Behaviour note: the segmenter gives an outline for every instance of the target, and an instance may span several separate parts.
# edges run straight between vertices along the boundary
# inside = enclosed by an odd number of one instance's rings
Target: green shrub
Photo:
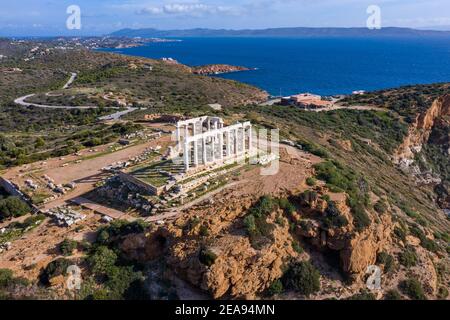
[[[65,256],[70,256],[77,247],[78,245],[77,241],[66,239],[60,243],[59,248],[60,252]]]
[[[449,292],[447,288],[443,286],[439,287],[437,296],[438,298],[439,299],[444,300],[449,296]]]
[[[384,296],[384,300],[402,300],[401,294],[400,294],[398,290],[394,289],[387,291],[385,295]]]
[[[346,217],[341,214],[334,201],[328,201],[328,205],[325,211],[326,215],[326,216],[323,221],[324,221],[325,227],[330,228],[335,227],[339,228],[344,227],[348,225],[348,221]]]
[[[327,150],[326,150],[322,147],[308,141],[298,141],[298,144],[301,145],[302,149],[310,153],[322,158],[328,158],[329,156],[329,154]]]
[[[129,222],[125,220],[115,220],[107,226],[102,228],[98,232],[96,241],[101,244],[106,245],[110,244],[116,240],[122,237],[126,236],[130,234],[135,234],[144,232],[148,227],[149,225],[145,222],[141,220],[137,220],[132,222]]]
[[[244,218],[244,224],[246,228],[247,231],[250,235],[255,233],[257,232],[256,223],[255,217],[253,215],[249,215]]]
[[[282,293],[284,292],[284,288],[281,280],[279,279],[278,279],[273,282],[272,283],[267,290],[268,294],[271,296],[277,295]]]
[[[300,199],[307,204],[309,204],[315,202],[319,197],[318,193],[314,191],[308,190],[307,190],[300,195]]]
[[[45,269],[41,272],[40,276],[40,280],[44,285],[48,285],[50,283],[50,279],[62,275],[66,275],[68,267],[72,264],[71,261],[63,258],[58,258],[47,265]]]
[[[348,298],[348,300],[356,300],[360,301],[365,300],[376,300],[376,298],[374,294],[366,290],[361,290],[360,292]]]
[[[284,210],[285,214],[290,215],[291,215],[296,211],[296,207],[287,199],[286,198],[282,198],[278,200],[278,204],[280,208]]]
[[[292,243],[292,247],[294,250],[296,252],[300,254],[304,252],[303,248],[301,247],[297,241],[293,241]]]
[[[376,202],[374,206],[374,209],[377,213],[382,214],[386,213],[386,212],[388,209],[386,202],[382,200],[380,200]]]
[[[108,300],[116,300],[123,299],[125,292],[129,289],[131,284],[142,276],[139,272],[134,272],[133,267],[131,266],[112,266],[108,271],[107,275],[107,279],[105,285],[108,290]]]
[[[309,186],[315,186],[317,181],[316,180],[316,179],[312,177],[308,177],[306,180],[306,184]]]
[[[308,296],[320,290],[320,274],[316,268],[308,261],[304,262],[298,262],[291,264],[288,270],[283,277],[283,283],[286,288],[292,289],[304,295]]]
[[[399,263],[407,268],[409,268],[417,265],[418,259],[417,255],[414,248],[410,246],[406,248],[405,249],[402,253],[399,254]]]
[[[11,196],[4,199],[0,199],[0,221],[6,218],[17,217],[22,216],[26,214],[30,211],[30,207],[24,202],[20,199],[20,198]]]
[[[115,252],[107,247],[103,246],[98,246],[95,250],[87,259],[93,273],[97,275],[104,275],[108,274],[111,269],[115,264],[117,260],[117,256]]]
[[[403,281],[399,284],[399,287],[402,292],[410,298],[414,300],[426,300],[426,297],[423,290],[421,283],[416,279],[415,278],[411,278]]]
[[[394,232],[394,233],[397,237],[398,238],[404,242],[406,241],[406,237],[407,235],[405,230],[401,228],[397,227],[395,227]]]
[[[201,263],[209,267],[213,265],[215,262],[217,258],[217,255],[213,252],[211,250],[203,249],[201,251],[200,249],[199,259]]]
[[[347,201],[353,215],[355,228],[360,231],[371,225],[371,221],[366,211],[366,208],[370,202],[369,191],[369,186],[366,180],[362,176],[357,174],[349,168],[345,167],[338,162],[330,160],[314,165],[317,178],[326,182],[331,191],[336,192],[345,192],[349,195]]]
[[[421,246],[431,252],[435,253],[439,251],[439,246],[432,240],[426,237],[426,236],[422,230],[416,225],[410,227],[410,231],[412,235],[420,239],[421,243],[420,242]]]
[[[0,269],[0,288],[2,288],[6,287],[11,284],[12,280],[13,280],[13,274],[12,270],[8,269]]]
[[[272,232],[275,226],[268,222],[267,221],[267,215],[273,211],[277,203],[268,197],[262,197],[255,206],[254,206],[249,210],[249,214],[245,217],[243,221],[249,237],[253,247],[259,249],[265,245],[269,241],[273,240]]]
[[[209,235],[209,230],[207,226],[203,225],[202,225],[199,230],[199,235],[203,237],[205,237]]]
[[[253,206],[250,210],[250,213],[256,217],[261,217],[270,214],[273,210],[275,206],[275,202],[271,197],[267,196],[262,196],[264,197],[261,197],[257,204]]]
[[[8,269],[0,269],[0,300],[2,300],[2,289],[7,289],[8,287],[15,286],[25,287],[29,286],[30,282],[25,278],[19,277],[14,277],[12,270]],[[8,299],[8,292],[5,292],[5,299]],[[5,290],[8,291],[10,290]]]
[[[393,256],[385,252],[381,252],[377,254],[377,264],[382,264],[384,267],[384,272],[387,273],[391,272],[395,270],[395,261]]]

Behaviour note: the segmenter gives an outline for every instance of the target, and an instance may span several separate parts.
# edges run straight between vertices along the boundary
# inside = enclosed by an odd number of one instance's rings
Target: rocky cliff
[[[403,143],[398,148],[394,156],[394,161],[398,164],[410,162],[414,157],[415,154],[420,152],[424,144],[427,143],[433,128],[437,124],[439,124],[443,117],[450,116],[450,95],[446,95],[439,98],[434,101],[429,109],[422,113],[417,114],[415,120],[409,128],[408,133]]]
[[[429,109],[417,115],[415,121],[411,124],[407,136],[394,155],[394,161],[401,169],[415,177],[418,183],[423,184],[429,184],[433,185],[438,196],[437,202],[440,207],[444,209],[450,209],[450,104],[450,95],[444,95],[434,101]]]
[[[394,226],[390,215],[383,215],[376,221],[372,221],[371,226],[361,231],[357,231],[353,225],[353,218],[349,208],[346,203],[346,198],[345,194],[332,194],[333,202],[339,215],[345,218],[348,223],[338,226],[331,226],[324,222],[324,218],[327,214],[329,204],[323,199],[316,197],[313,199],[303,199],[304,208],[302,214],[303,216],[302,223],[298,224],[296,230],[297,234],[307,240],[320,250],[330,250],[338,253],[342,270],[349,276],[357,280],[365,273],[368,266],[375,264],[377,255],[380,252],[385,248],[390,246],[392,241],[391,236]],[[324,188],[318,188],[318,195],[328,194]]]

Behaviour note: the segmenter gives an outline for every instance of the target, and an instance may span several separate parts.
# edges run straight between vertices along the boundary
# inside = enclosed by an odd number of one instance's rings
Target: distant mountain
[[[227,29],[205,29],[169,30],[161,30],[149,28],[145,29],[124,29],[111,33],[110,36],[121,37],[144,37],[148,38],[155,37],[381,37],[420,37],[424,36],[443,37],[450,37],[450,31],[419,30],[406,28],[389,27],[378,30],[370,30],[366,28],[309,28],[299,27],[297,28],[282,28],[231,30]]]

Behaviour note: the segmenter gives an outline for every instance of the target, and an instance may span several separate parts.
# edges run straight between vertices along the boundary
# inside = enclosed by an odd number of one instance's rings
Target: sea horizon
[[[98,50],[155,59],[172,58],[183,64],[194,66],[213,64],[226,64],[251,68],[253,70],[215,75],[222,78],[234,80],[249,84],[265,90],[274,96],[282,96],[305,92],[328,95],[350,94],[357,90],[372,91],[408,85],[424,84],[449,81],[450,68],[450,44],[446,39],[432,38],[338,38],[270,37],[177,37],[181,42],[155,42],[139,47],[115,49],[116,48],[100,49]]]

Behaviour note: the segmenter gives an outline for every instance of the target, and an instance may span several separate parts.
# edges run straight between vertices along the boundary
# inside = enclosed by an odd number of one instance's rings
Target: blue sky
[[[231,29],[305,26],[310,27],[348,27],[365,26],[368,15],[365,11],[369,5],[378,5],[381,9],[383,26],[396,26],[420,28],[429,28],[450,30],[450,0],[444,0],[69,0],[17,0],[13,1],[1,0],[0,11],[0,35],[18,36],[55,35],[101,35],[123,28],[141,28],[148,27],[160,29],[181,29],[202,27],[207,28],[226,28]],[[82,30],[67,30],[66,25],[67,16],[66,10],[69,5],[78,5],[81,10]]]

